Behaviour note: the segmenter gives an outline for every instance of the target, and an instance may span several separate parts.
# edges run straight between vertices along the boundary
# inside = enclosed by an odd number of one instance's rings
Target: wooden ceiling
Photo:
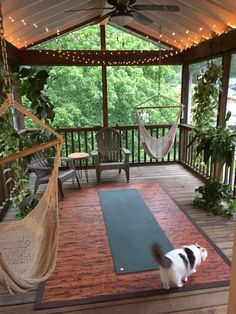
[[[185,49],[196,45],[203,41],[216,37],[223,33],[229,32],[236,27],[236,1],[229,0],[136,0],[136,5],[146,4],[169,5],[176,5],[180,8],[179,12],[145,11],[138,11],[152,20],[152,24],[145,26],[135,21],[128,24],[127,28],[155,39],[160,40],[176,49]],[[6,39],[16,47],[23,49],[64,33],[86,25],[97,20],[98,17],[110,11],[102,9],[108,5],[105,0],[31,0],[1,0],[4,27]],[[92,10],[85,10],[77,12],[65,12],[66,10],[77,9],[90,9],[95,8]],[[123,0],[116,1],[128,2]]]

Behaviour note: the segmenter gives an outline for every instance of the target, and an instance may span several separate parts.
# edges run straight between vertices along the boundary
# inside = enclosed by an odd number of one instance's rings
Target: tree
[[[92,67],[77,66],[73,67],[40,67],[40,69],[46,69],[49,73],[49,78],[47,88],[47,95],[54,105],[55,117],[54,121],[52,125],[55,128],[69,126],[91,126],[103,124],[102,100],[102,75],[100,66]],[[134,123],[132,112],[134,106],[150,97],[157,95],[158,90],[159,66],[107,66],[108,104],[109,125],[129,125]],[[89,26],[70,34],[40,45],[40,49],[100,49],[100,37],[99,28],[96,24],[95,26]],[[147,40],[143,40],[114,27],[108,25],[106,28],[107,38],[107,47],[114,50],[121,49],[133,50],[140,49],[159,49],[159,45],[153,43]],[[167,96],[174,99],[180,99],[181,66],[162,66],[161,76],[160,81],[161,91]],[[166,110],[162,112],[148,111],[149,123],[172,123],[176,115],[174,110]]]

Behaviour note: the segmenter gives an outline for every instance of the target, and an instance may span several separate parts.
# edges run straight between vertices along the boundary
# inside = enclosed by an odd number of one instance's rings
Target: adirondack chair
[[[131,153],[127,148],[121,148],[121,136],[119,132],[112,128],[106,127],[101,129],[100,129],[96,135],[96,138],[98,149],[91,152],[91,156],[94,158],[95,162],[97,182],[99,183],[101,179],[101,172],[104,170],[118,169],[120,174],[122,168],[125,172],[127,182],[129,182],[129,157]],[[125,157],[122,159],[122,155]]]
[[[53,157],[45,157],[43,153],[42,152],[38,152],[33,156],[31,164],[28,167],[28,169],[36,174],[36,177],[34,189],[34,194],[36,193],[40,184],[47,184],[52,171],[52,164],[50,164],[50,159],[53,164]],[[67,180],[72,178],[73,180],[75,177],[79,188],[81,188],[78,176],[72,159],[67,157],[62,157],[61,159],[62,161],[66,161],[68,163],[69,169],[68,169],[64,171],[59,171],[58,178],[58,186],[60,195],[62,199],[64,198],[63,187],[63,182],[67,181]]]

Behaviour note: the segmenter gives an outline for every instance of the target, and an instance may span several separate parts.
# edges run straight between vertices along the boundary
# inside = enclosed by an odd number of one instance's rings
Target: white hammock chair
[[[13,93],[9,93],[5,102],[0,105],[0,116],[12,108],[16,109],[33,120],[39,125],[55,135],[56,139],[40,145],[20,151],[5,157],[0,158],[0,166],[12,161],[32,154],[38,151],[57,145],[57,151],[54,163],[54,167],[44,194],[34,209],[22,220],[6,224],[0,223],[0,285],[4,287],[9,293],[15,293],[27,291],[42,281],[46,280],[51,274],[55,266],[57,253],[58,241],[58,170],[61,158],[60,154],[63,143],[63,138],[40,120],[28,111],[20,104],[13,99]],[[4,35],[1,7],[0,3],[0,32],[1,48],[4,70],[4,76],[5,86],[11,88],[11,83],[7,58],[6,42],[3,33]]]
[[[159,159],[163,159],[166,154],[168,154],[173,145],[175,138],[178,125],[179,124],[182,112],[182,104],[181,106],[177,105],[179,106],[159,106],[141,107],[139,106],[134,108],[139,130],[140,143],[147,155],[151,158],[159,160]],[[156,109],[159,108],[180,108],[179,112],[177,116],[176,120],[167,133],[163,137],[159,138],[152,137],[145,127],[141,117],[139,113],[139,110],[144,109]]]
[[[54,166],[48,185],[44,194],[35,208],[22,220],[6,224],[1,223],[0,230],[0,283],[8,292],[13,293],[23,292],[29,290],[40,282],[46,280],[51,274],[54,268],[56,261],[58,242],[58,186],[57,181],[58,173],[58,169],[60,162],[60,154],[63,143],[63,138],[58,134],[29,112],[21,105],[12,99],[11,95],[8,95],[8,99],[0,106],[0,116],[11,106],[32,119],[52,133],[58,138],[52,141],[30,148],[24,150],[8,156],[0,158],[0,165],[2,165],[16,159],[21,158],[43,149],[57,145],[57,151],[55,159]]]

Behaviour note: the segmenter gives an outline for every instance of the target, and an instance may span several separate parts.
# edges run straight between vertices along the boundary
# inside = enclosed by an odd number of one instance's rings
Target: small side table
[[[77,161],[81,161],[81,163],[85,163],[84,164],[85,175],[87,183],[88,183],[88,160],[89,154],[85,152],[75,152],[68,155],[68,157],[70,157],[75,163],[76,159]],[[81,170],[81,178],[82,176],[82,168]]]

